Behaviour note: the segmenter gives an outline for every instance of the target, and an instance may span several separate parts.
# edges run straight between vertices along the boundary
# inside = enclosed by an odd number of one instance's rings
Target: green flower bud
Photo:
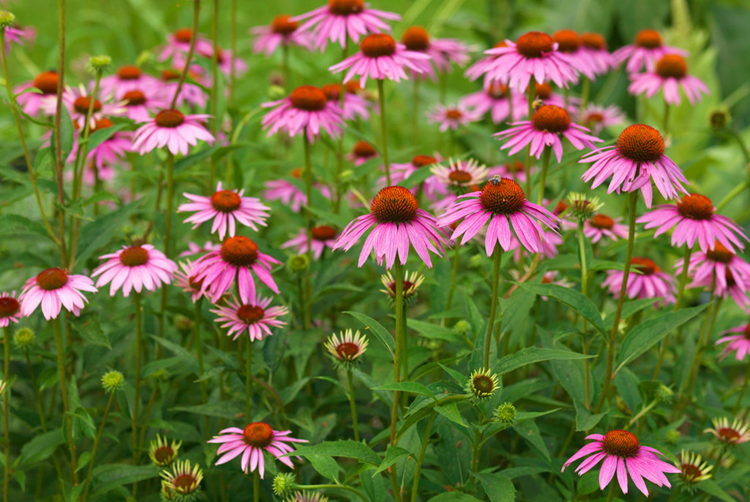
[[[471,329],[471,324],[467,321],[462,319],[457,321],[452,328],[453,332],[461,336],[465,336],[469,333]]]
[[[709,123],[712,128],[717,129],[723,129],[727,127],[731,121],[731,117],[729,111],[723,108],[712,110],[709,116]]]
[[[516,416],[516,409],[510,402],[505,402],[497,406],[494,413],[495,418],[500,422],[509,425],[515,422]]]
[[[306,254],[292,256],[287,262],[287,265],[292,272],[299,273],[304,272],[309,266],[309,260]]]
[[[662,384],[660,384],[656,390],[654,395],[655,399],[660,402],[671,403],[674,393],[672,389]]]
[[[180,333],[190,333],[194,326],[193,320],[181,314],[176,314],[173,321],[176,328]]]
[[[273,491],[277,496],[282,498],[286,496],[291,494],[295,487],[295,475],[292,473],[281,473],[276,475],[273,481]]]
[[[278,85],[272,85],[267,92],[268,97],[272,100],[277,100],[285,98],[287,95],[287,91],[282,86]]]
[[[5,11],[0,11],[0,29],[4,29],[10,26],[12,26],[15,19],[15,15],[9,12]]]
[[[124,377],[122,373],[115,370],[113,370],[106,373],[102,378],[102,385],[106,393],[113,393],[122,390],[124,383]]]
[[[19,348],[25,349],[29,347],[34,343],[35,339],[35,335],[34,331],[29,328],[25,327],[18,330],[14,333],[14,344]]]
[[[666,433],[665,437],[665,441],[669,443],[674,444],[678,442],[681,437],[681,433],[677,430],[671,430]]]
[[[107,71],[111,65],[112,60],[109,56],[105,55],[98,56],[92,56],[89,60],[89,69],[93,74],[99,73],[103,73]]]

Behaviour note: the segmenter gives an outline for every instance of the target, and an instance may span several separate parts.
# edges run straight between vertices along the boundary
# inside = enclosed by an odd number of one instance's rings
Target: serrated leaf
[[[435,406],[435,411],[443,416],[452,422],[453,422],[466,428],[466,425],[462,418],[458,409],[456,403],[451,402],[443,405]]]
[[[598,330],[604,335],[605,331],[600,313],[595,304],[588,298],[578,291],[574,289],[553,284],[541,284],[519,283],[520,287],[533,292],[541,296],[551,297],[571,307],[587,320]]]
[[[85,340],[93,344],[111,349],[111,345],[107,336],[104,332],[101,326],[98,312],[94,311],[87,311],[85,314],[77,318],[71,318],[71,323],[75,331]]]
[[[570,351],[532,347],[528,347],[513,354],[504,357],[497,362],[493,367],[493,372],[501,375],[519,368],[528,364],[550,360],[585,359],[593,357]]]
[[[402,458],[410,456],[413,456],[412,453],[405,449],[397,446],[388,446],[385,457],[380,465],[372,474],[373,477],[385,470],[392,465]]]
[[[423,384],[416,382],[395,382],[379,386],[372,389],[373,390],[397,391],[410,393],[427,396],[435,400],[436,400],[432,391]]]
[[[370,317],[358,312],[346,311],[343,313],[351,315],[361,322],[364,325],[367,332],[372,333],[386,348],[390,353],[392,357],[395,357],[394,350],[395,352],[395,344],[393,336],[379,323]]]
[[[498,473],[491,474],[489,473],[473,473],[474,476],[480,480],[487,495],[491,502],[515,502],[515,487],[510,479]]]
[[[22,447],[21,453],[14,463],[14,467],[30,465],[48,458],[58,446],[64,443],[64,437],[61,430],[57,429],[36,436]]]
[[[159,467],[154,465],[141,466],[137,466],[122,464],[105,464],[95,468],[93,472],[94,485],[92,495],[99,494],[103,494],[117,487],[150,479],[159,476]]]
[[[320,443],[315,445],[303,446],[298,447],[294,452],[287,453],[283,456],[297,456],[306,457],[318,455],[350,458],[376,466],[380,465],[382,461],[379,455],[366,445],[352,440],[343,440],[341,441],[329,441]]]

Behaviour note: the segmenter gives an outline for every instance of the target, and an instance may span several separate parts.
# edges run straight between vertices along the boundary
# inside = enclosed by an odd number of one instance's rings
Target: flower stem
[[[382,152],[385,169],[387,186],[391,186],[390,164],[388,158],[387,136],[386,115],[386,109],[384,89],[384,81],[381,79],[377,81],[378,89],[378,96],[380,112]]]
[[[93,468],[95,464],[94,460],[101,437],[105,428],[106,424],[116,392],[111,392],[102,418],[102,422],[97,433],[89,461],[89,466],[86,477],[83,498],[82,497],[83,502],[87,500]]]
[[[673,312],[676,312],[680,308],[683,297],[687,279],[690,259],[693,250],[687,244],[685,247],[684,263],[682,272],[680,276],[680,282],[677,297],[674,305]],[[653,378],[653,380],[657,380],[662,366],[671,333],[668,332],[662,344],[659,356]]]
[[[214,0],[213,19],[212,25],[213,53],[211,63],[212,78],[211,99],[211,134],[216,138],[219,124],[218,111],[219,82],[218,67],[218,54],[219,48],[218,41],[220,0]],[[216,161],[212,155],[209,159],[209,192],[213,189],[216,166]],[[230,59],[230,68],[234,68],[234,53],[232,53]],[[194,31],[191,39],[191,43],[197,36],[197,31]]]
[[[193,334],[194,340],[196,347],[197,359],[201,378],[203,378],[205,373],[204,366],[203,347],[201,334],[202,312],[202,307],[203,297],[199,297],[194,305]],[[201,390],[202,404],[207,404],[207,383],[205,380],[201,380]],[[205,425],[207,438],[210,438],[210,420],[208,416],[205,416]]]
[[[76,469],[77,465],[76,445],[73,437],[72,422],[69,416],[70,410],[67,383],[65,364],[65,359],[61,329],[60,324],[63,319],[52,319],[57,356],[58,371],[61,391],[65,414],[63,420],[66,424],[71,458],[71,471],[74,484],[78,484],[78,477]]]
[[[585,297],[587,294],[588,268],[585,247],[584,231],[583,230],[584,222],[579,219],[578,226],[578,241],[580,254],[581,270],[581,291]],[[588,410],[590,404],[590,359],[584,359],[585,379],[585,405]],[[587,327],[586,319],[583,319],[583,338],[582,343],[583,349],[583,353],[587,355],[587,339],[586,335]]]
[[[455,290],[458,270],[459,264],[460,246],[455,246],[454,253],[452,272],[451,277],[451,283],[447,300],[446,307],[446,311],[450,310]]]
[[[395,296],[395,322],[396,326],[395,341],[394,370],[394,382],[401,382],[401,361],[403,346],[402,319],[404,315],[403,288],[403,267],[399,259],[396,259],[394,266]],[[396,446],[397,442],[396,432],[397,428],[399,401],[399,391],[394,391],[391,416],[390,433],[390,446]],[[398,502],[402,499],[398,483],[396,464],[393,464],[389,469],[394,498]]]
[[[253,473],[253,496],[254,502],[260,502],[260,479],[258,470],[256,469]]]
[[[60,207],[58,211],[59,229],[58,231],[62,265],[66,266],[68,262],[67,257],[67,250],[65,242],[65,213],[62,209],[65,205],[65,196],[63,176],[63,170],[66,156],[68,152],[62,152],[62,132],[61,123],[63,102],[62,97],[64,87],[65,65],[66,35],[66,0],[58,0],[58,28],[59,34],[58,43],[59,47],[58,64],[58,82],[56,94],[56,109],[54,119],[55,172],[58,191],[58,200]]]
[[[231,0],[231,23],[230,34],[231,40],[230,44],[232,53],[232,57],[236,57],[237,51],[237,6],[238,0]],[[230,68],[230,73],[229,96],[228,103],[230,108],[234,108],[235,102],[236,69],[233,63]]]
[[[412,146],[416,146],[418,144],[419,136],[419,91],[420,83],[421,79],[415,76],[413,80],[413,98],[412,107],[413,105],[412,114]]]
[[[181,74],[172,100],[170,105],[170,109],[174,109],[184,83],[187,77],[194,52],[199,28],[199,18],[201,6],[201,0],[193,0],[193,19],[191,37],[189,48],[185,61],[185,65]]]
[[[536,95],[536,82],[535,78],[531,78],[529,84],[527,94],[528,111],[527,120],[531,121],[533,113],[533,105]],[[526,182],[526,194],[530,194],[531,188],[531,176],[530,172],[531,160],[531,143],[527,149],[527,151],[525,166]]]
[[[715,303],[708,328],[696,347],[696,355],[692,367],[692,373],[690,383],[688,387],[686,395],[691,395],[693,389],[696,382],[700,367],[702,363],[702,358],[710,343],[711,336],[714,329],[715,323],[723,301],[722,297],[716,295],[714,302]]]
[[[498,308],[500,292],[501,266],[503,248],[496,242],[493,256],[494,262],[492,285],[492,292],[490,314],[484,344],[483,369],[489,369],[489,361],[492,333]],[[502,322],[502,312],[500,312],[499,318],[499,322]]]
[[[359,432],[358,427],[358,420],[357,415],[353,380],[351,368],[347,368],[347,376],[349,392],[348,394],[350,405],[352,417],[353,426],[354,434],[355,441],[359,442],[360,440]]]
[[[313,259],[312,246],[312,232],[313,226],[312,213],[310,209],[312,205],[312,195],[313,175],[310,151],[311,147],[306,130],[303,135],[305,164],[305,182],[307,205],[305,213],[306,217],[307,239],[307,248],[306,253],[308,260],[308,265],[305,270],[304,283],[305,298],[304,311],[304,329],[308,330],[311,324],[312,310],[311,268]]]
[[[545,145],[542,158],[542,167],[539,184],[539,191],[537,199],[537,204],[542,205],[544,197],[544,192],[549,164],[551,155],[551,147]]]
[[[607,365],[603,389],[595,409],[595,413],[599,413],[603,405],[611,383],[612,376],[615,346],[622,311],[626,296],[626,290],[630,274],[632,256],[634,247],[638,191],[636,190],[629,193],[629,233],[621,287],[614,319],[614,322],[607,347]]]
[[[747,388],[750,381],[750,365],[746,365],[746,372],[745,376],[739,395],[737,402],[733,408],[732,413],[736,415],[739,410]]]
[[[134,410],[133,409],[132,429],[133,455],[134,465],[137,465],[139,459],[138,448],[138,425],[140,396],[141,374],[141,355],[142,333],[142,318],[141,297],[140,293],[134,292],[133,301],[135,313],[136,347],[135,362],[136,362],[135,379]],[[137,483],[134,483],[133,489],[134,495],[137,488]]]
[[[427,423],[425,432],[416,465],[416,470],[415,470],[413,486],[411,496],[411,502],[416,502],[420,479],[421,469],[431,433],[431,431],[435,416],[435,412],[434,409],[431,413]]]
[[[248,422],[251,420],[252,396],[252,367],[253,345],[253,341],[249,339],[247,341],[246,353],[245,376],[245,417]]]
[[[337,158],[337,166],[335,184],[334,213],[338,215],[340,208],[342,193],[340,180],[343,169],[344,156],[343,151],[344,136],[345,136],[343,129],[338,139]],[[339,103],[343,114],[346,93],[346,89],[343,81],[345,74],[342,73],[340,84],[340,88]],[[348,52],[348,36],[342,51],[342,61],[347,58]]]
[[[746,180],[736,186],[722,199],[716,207],[715,212],[719,212],[732,200],[738,195],[744,191],[748,186],[748,181]]]
[[[611,483],[610,481],[610,487],[606,502],[613,502],[615,497],[616,489],[617,484],[615,484],[613,479]]]
[[[10,354],[11,330],[9,326],[3,327],[4,343],[4,385],[6,386],[3,397],[4,400],[3,413],[5,440],[5,457],[4,474],[3,497],[4,502],[8,502],[9,498],[10,464],[10,447],[9,414],[9,397],[11,390],[9,385],[10,375],[9,369],[10,363]],[[4,36],[4,33],[0,33],[0,36]]]

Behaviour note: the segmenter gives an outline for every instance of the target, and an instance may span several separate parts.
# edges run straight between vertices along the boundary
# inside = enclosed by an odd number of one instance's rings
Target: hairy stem
[[[185,61],[185,65],[181,74],[172,100],[170,105],[170,109],[174,109],[182,88],[187,77],[194,52],[199,29],[199,20],[201,5],[201,0],[193,0],[193,17],[191,39],[188,52]]]
[[[673,312],[677,312],[681,305],[687,280],[690,258],[693,250],[686,244],[685,249],[683,269],[680,278],[677,297],[674,305]],[[659,355],[653,378],[653,380],[658,379],[666,352],[671,333],[668,332],[662,344]]]
[[[496,243],[493,255],[494,262],[492,282],[492,292],[490,314],[487,330],[484,342],[483,369],[489,369],[489,360],[491,344],[492,334],[499,303],[501,275],[501,266],[503,250],[499,243]],[[499,317],[499,322],[502,322],[502,311]]]
[[[101,437],[105,428],[106,424],[116,392],[111,392],[102,418],[102,422],[97,433],[89,461],[89,465],[85,482],[84,494],[82,498],[83,502],[87,500],[89,491],[92,472],[95,464],[95,457]]]
[[[379,106],[380,110],[381,134],[381,142],[382,152],[385,169],[387,186],[391,186],[391,182],[390,165],[388,156],[387,135],[386,109],[384,89],[384,82],[382,79],[377,81]]]

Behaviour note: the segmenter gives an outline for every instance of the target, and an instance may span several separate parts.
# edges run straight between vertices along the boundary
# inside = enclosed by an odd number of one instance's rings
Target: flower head
[[[682,450],[679,460],[674,464],[681,470],[680,477],[683,482],[689,489],[694,490],[693,485],[707,479],[711,478],[712,465],[702,459],[701,455]]]
[[[92,111],[89,127],[95,127],[96,121],[101,119],[106,116],[123,115],[126,111],[122,103],[112,103],[92,98],[85,87],[82,85],[77,88],[66,87],[62,95],[63,104],[67,109],[71,118],[76,125],[81,128],[86,125],[86,119],[90,108]],[[42,105],[46,107],[45,112],[48,115],[54,115],[56,111],[56,100],[45,100]]]
[[[567,195],[568,205],[561,201],[565,206],[564,208],[560,207],[561,210],[568,210],[568,213],[574,218],[580,221],[586,220],[594,216],[596,213],[603,205],[598,197],[575,192],[572,192]],[[553,213],[558,214],[563,211],[557,211],[558,207],[556,207]],[[559,202],[557,206],[561,206]]]
[[[556,31],[552,36],[553,40],[557,45],[557,50],[565,60],[579,72],[591,80],[595,80],[597,73],[594,63],[587,50],[585,52],[582,38],[577,32],[571,29],[564,29]]]
[[[28,318],[40,304],[45,320],[56,319],[63,306],[77,317],[87,301],[82,291],[94,293],[98,291],[91,279],[82,275],[72,275],[60,268],[50,268],[27,280],[18,299],[21,301],[21,315]]]
[[[326,95],[328,100],[336,104],[340,107],[342,98],[341,94],[343,91],[343,103],[342,116],[346,121],[354,120],[359,117],[363,120],[368,120],[370,116],[370,111],[375,105],[374,100],[368,99],[359,81],[357,80],[351,80],[343,85],[336,83],[326,84],[321,88]]]
[[[467,384],[467,391],[472,394],[475,400],[484,400],[489,398],[496,392],[500,385],[497,375],[491,372],[489,368],[487,368],[480,370],[476,370],[471,374]]]
[[[17,323],[19,319],[21,308],[21,304],[17,298],[16,300],[16,292],[12,291],[11,293],[4,292],[0,292],[0,327],[4,328],[8,327],[11,323]]]
[[[614,241],[628,238],[628,227],[620,222],[623,218],[613,218],[602,213],[597,213],[584,222],[583,231],[585,236],[591,239],[592,243],[597,243],[604,238]]]
[[[588,58],[590,66],[596,75],[601,75],[606,73],[616,66],[613,56],[609,53],[605,39],[600,33],[585,32],[581,34],[581,46],[580,51]]]
[[[404,277],[402,289],[403,300],[408,302],[412,301],[416,298],[418,290],[425,278],[424,276],[416,271],[410,272],[406,271]],[[396,282],[390,272],[386,272],[388,273],[381,275],[381,282],[386,289],[381,289],[381,292],[386,293],[391,299],[395,300],[396,294]]]
[[[169,466],[175,459],[182,444],[181,441],[172,440],[171,445],[167,440],[167,439],[157,434],[156,440],[152,440],[149,445],[149,457],[154,464],[161,467]]]
[[[272,334],[271,328],[283,326],[287,323],[277,318],[288,313],[288,309],[283,306],[269,307],[272,298],[250,297],[247,302],[242,304],[234,299],[227,301],[225,306],[220,306],[211,311],[217,315],[216,322],[220,323],[222,328],[228,328],[227,336],[232,336],[235,341],[245,330],[248,334],[251,341],[260,340]]]
[[[56,70],[49,70],[40,73],[32,80],[19,85],[13,89],[17,102],[21,107],[23,112],[31,116],[35,116],[41,111],[49,115],[56,108],[57,94],[57,88],[59,81],[59,76]],[[23,92],[28,89],[33,89],[38,92]]]
[[[664,302],[671,303],[675,302],[674,294],[675,290],[674,279],[671,275],[664,273],[655,262],[647,258],[635,257],[631,259],[631,268],[639,273],[629,273],[628,282],[625,290],[627,297],[632,299],[637,298],[641,299],[650,298],[665,298]],[[606,280],[601,284],[617,299],[619,295],[624,277],[624,272],[620,270],[608,270]]]
[[[296,482],[295,473],[279,473],[274,477],[273,484],[273,493],[279,497],[285,497],[293,492]]]
[[[524,97],[522,93],[512,90],[505,84],[494,82],[483,89],[474,93],[469,94],[463,97],[459,101],[459,105],[471,110],[481,116],[483,116],[489,112],[493,123],[500,124],[506,120],[517,121],[522,119],[526,114],[527,105]],[[512,117],[510,116],[511,108],[513,113]]]
[[[590,103],[584,111],[580,123],[584,126],[592,130],[593,134],[599,134],[604,128],[616,126],[622,124],[625,120],[626,116],[617,105],[610,105],[606,107],[598,105],[594,103]]]
[[[175,500],[181,502],[192,502],[198,499],[200,487],[203,477],[202,469],[196,464],[191,466],[191,462],[188,460],[176,462],[171,470],[164,470],[160,474],[163,479],[162,492],[172,492],[178,496],[168,500]]]
[[[125,381],[122,373],[118,371],[113,370],[108,372],[103,375],[101,380],[102,386],[107,393],[111,394],[122,390]]]
[[[709,287],[713,284],[715,288],[714,294],[721,297],[731,294],[734,300],[744,309],[750,307],[746,294],[750,289],[750,265],[718,241],[706,252],[694,252],[690,258],[688,272],[694,280],[688,286],[689,288],[700,287]],[[684,259],[680,258],[675,264],[676,270],[683,271]]]
[[[726,330],[721,333],[723,335],[729,333],[738,333],[733,335],[722,337],[714,343],[717,345],[729,342],[724,348],[721,355],[721,361],[734,351],[735,353],[735,357],[738,361],[742,361],[750,352],[750,323],[746,324],[743,324],[737,327]]]
[[[263,453],[267,452],[289,467],[294,468],[290,458],[281,455],[295,451],[286,443],[308,442],[305,440],[288,437],[291,431],[277,431],[273,429],[266,422],[254,422],[249,424],[243,429],[232,427],[223,430],[207,443],[221,443],[217,453],[220,457],[216,465],[224,464],[241,455],[241,467],[246,474],[257,470],[262,480],[264,476],[265,466]]]
[[[144,72],[139,66],[131,65],[126,65],[120,67],[114,74],[104,77],[100,81],[100,93],[105,96],[112,95],[118,100],[122,100],[125,94],[132,91],[137,91],[147,93],[160,92],[160,80]]]
[[[701,80],[687,73],[688,68],[683,56],[675,54],[666,54],[659,59],[653,71],[631,75],[632,81],[627,90],[634,95],[644,94],[648,98],[652,97],[661,89],[667,104],[677,105],[681,104],[680,87],[684,92],[692,106],[701,99],[701,93],[706,94],[710,93],[708,86]]]
[[[648,72],[654,69],[658,60],[662,57],[668,54],[674,54],[682,56],[687,56],[687,51],[673,47],[667,46],[663,44],[662,37],[658,31],[651,29],[643,29],[636,36],[633,44],[625,46],[619,49],[612,54],[615,63],[619,65],[627,61],[626,69],[629,74],[634,74],[640,72],[644,66]]]
[[[459,40],[453,39],[440,39],[431,37],[427,30],[420,26],[409,26],[401,37],[401,43],[410,51],[419,52],[427,55],[430,59],[421,63],[423,70],[423,77],[429,76],[432,80],[436,80],[436,73],[434,67],[440,72],[450,72],[453,61],[463,67],[469,60],[469,54],[471,48]]]
[[[289,206],[293,212],[299,212],[303,205],[307,205],[307,197],[305,192],[296,185],[285,179],[279,179],[265,182],[266,189],[262,194],[264,199],[269,201],[280,200],[284,206]],[[331,198],[331,191],[324,185],[315,183],[314,185],[323,196],[327,198]],[[303,173],[303,168],[295,168],[290,172],[290,177],[294,179],[300,179]]]
[[[485,165],[479,165],[478,160],[472,159],[467,161],[448,159],[448,167],[438,163],[432,167],[431,171],[439,182],[453,189],[458,189],[459,193],[465,193],[466,189],[472,186],[479,186],[484,182],[488,174],[488,170]]]
[[[134,134],[133,148],[143,155],[157,148],[167,147],[170,152],[174,155],[180,154],[187,155],[190,146],[196,146],[199,139],[211,145],[215,140],[214,136],[204,127],[203,122],[210,116],[205,114],[185,115],[177,109],[163,109],[155,117],[145,120],[143,124]]]
[[[337,363],[345,365],[350,365],[356,362],[366,351],[369,343],[368,339],[357,331],[353,333],[351,329],[347,329],[346,331],[339,334],[332,334],[324,345]]]
[[[468,107],[463,103],[453,106],[448,106],[438,103],[434,108],[426,113],[427,120],[431,123],[439,124],[439,128],[440,132],[444,132],[449,129],[456,130],[461,126],[465,126],[472,122],[476,122],[482,119],[482,113]]]
[[[312,227],[310,245],[314,259],[319,260],[326,249],[333,249],[336,239],[338,236],[338,231],[333,227],[326,225],[321,225]],[[281,248],[292,248],[298,254],[307,254],[308,240],[307,229],[303,227],[299,231],[294,237],[281,245]]]
[[[504,424],[511,424],[515,422],[516,416],[516,408],[510,402],[505,402],[499,405],[498,405],[494,412],[494,417],[499,421]]]
[[[593,164],[581,178],[586,182],[593,180],[592,189],[597,187],[611,177],[607,193],[624,191],[629,192],[640,189],[647,207],[651,208],[652,196],[652,181],[665,199],[673,199],[679,196],[679,192],[688,193],[682,184],[689,184],[681,170],[665,153],[665,141],[657,130],[647,125],[636,124],[628,127],[619,135],[615,146],[605,147],[585,155],[579,162]]]
[[[16,330],[13,334],[13,342],[15,346],[19,348],[24,349],[28,348],[34,344],[35,340],[35,334],[33,330],[27,327]]]
[[[721,442],[727,445],[735,445],[744,443],[750,441],[750,426],[745,422],[735,418],[730,426],[728,417],[723,417],[712,420],[714,427],[705,429],[703,433],[711,433]]]
[[[296,46],[311,50],[313,49],[312,38],[309,33],[299,30],[299,24],[297,20],[292,20],[290,16],[285,14],[281,14],[276,16],[268,26],[258,26],[251,29],[250,32],[255,38],[253,49],[255,53],[263,53],[269,58],[280,46]]]
[[[179,108],[185,103],[198,108],[205,108],[207,103],[208,96],[199,85],[194,84],[189,81],[184,81],[174,106]],[[159,86],[161,90],[161,97],[171,103],[178,89],[181,72],[170,69],[162,71]],[[196,75],[189,73],[189,77],[198,79]]]
[[[286,132],[291,138],[304,132],[309,141],[313,142],[321,134],[321,129],[334,138],[338,138],[341,132],[342,118],[342,112],[337,103],[329,101],[325,93],[319,88],[308,84],[295,89],[289,96],[283,99],[262,104],[261,107],[272,108],[263,118],[261,122],[264,129],[268,129],[268,137],[280,131]]]
[[[305,254],[299,254],[297,255],[291,256],[287,262],[287,265],[292,272],[296,274],[299,274],[307,270],[310,264],[309,257]]]
[[[599,474],[599,485],[601,490],[605,489],[616,473],[619,485],[623,493],[628,494],[628,475],[635,485],[645,496],[649,495],[644,478],[660,487],[665,486],[672,487],[664,473],[681,473],[680,469],[659,459],[661,453],[653,448],[641,445],[636,436],[630,432],[622,430],[611,430],[606,435],[594,434],[585,437],[595,441],[586,445],[564,463],[562,471],[573,462],[585,456],[591,455],[577,467],[576,472],[581,476],[590,470],[603,460],[602,466]]]
[[[287,498],[285,502],[328,502],[328,498],[324,496],[318,492],[311,492],[307,491],[303,492],[298,491],[288,498]]]
[[[355,143],[351,151],[347,156],[348,159],[352,161],[354,166],[359,166],[378,156],[378,152],[372,144],[364,140],[360,140]]]
[[[107,261],[92,272],[92,278],[101,275],[97,281],[97,288],[110,283],[110,295],[113,296],[122,287],[124,297],[128,297],[132,289],[138,294],[145,288],[150,291],[154,291],[163,284],[169,284],[174,274],[178,268],[177,264],[167,258],[162,252],[155,249],[153,245],[145,244],[141,246],[125,246],[117,252],[100,256],[101,260]]]
[[[202,281],[196,280],[195,275],[195,267],[193,261],[187,260],[183,262],[179,262],[180,270],[175,271],[175,285],[181,289],[182,291],[191,295],[191,300],[195,302],[203,296],[202,289]]]

